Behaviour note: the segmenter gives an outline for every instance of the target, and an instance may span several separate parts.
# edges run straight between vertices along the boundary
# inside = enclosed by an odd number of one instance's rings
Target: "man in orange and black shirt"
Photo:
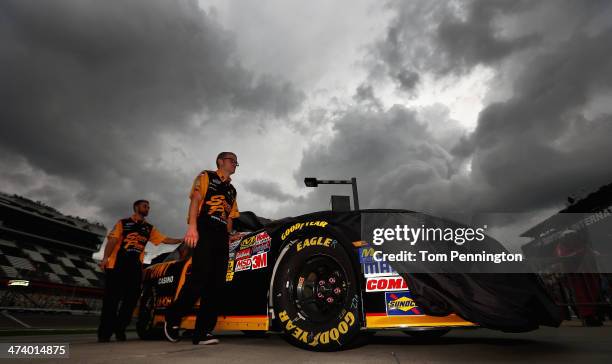
[[[156,245],[161,243],[170,244],[178,244],[183,240],[170,238],[162,234],[152,225],[145,220],[149,210],[149,202],[145,200],[139,200],[133,203],[134,214],[130,217],[119,220],[109,235],[100,267],[105,270],[105,291],[98,335],[98,342],[108,342],[114,332],[118,341],[125,341],[125,329],[131,321],[131,317],[141,290],[142,268],[145,246],[149,240]]]
[[[191,273],[175,301],[166,311],[165,333],[168,340],[174,342],[179,340],[180,320],[192,307],[200,297],[200,308],[197,315],[193,339],[193,344],[215,344],[219,342],[211,333],[216,324],[219,311],[220,299],[223,295],[228,261],[228,241],[237,237],[228,235],[232,232],[232,220],[239,216],[236,199],[236,191],[232,185],[230,177],[238,165],[236,154],[229,152],[223,152],[218,155],[216,161],[218,171],[203,171],[195,179],[191,189],[187,231],[184,239],[187,245],[194,248],[192,259]]]

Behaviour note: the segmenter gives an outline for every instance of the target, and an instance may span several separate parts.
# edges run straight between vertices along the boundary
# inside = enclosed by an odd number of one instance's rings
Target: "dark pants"
[[[185,283],[176,300],[168,309],[165,320],[173,324],[179,323],[182,317],[191,312],[196,301],[200,297],[200,307],[197,313],[194,335],[194,339],[199,339],[203,333],[211,332],[215,326],[224,294],[228,260],[228,234],[226,225],[204,216],[198,219],[198,229],[199,239],[193,253],[192,260],[191,272],[186,278]]]
[[[125,268],[118,265],[113,269],[107,269],[105,277],[106,282],[99,328],[98,329],[98,337],[103,338],[109,338],[114,333],[124,333],[131,320],[133,312],[141,291],[142,269],[140,265],[133,267]]]

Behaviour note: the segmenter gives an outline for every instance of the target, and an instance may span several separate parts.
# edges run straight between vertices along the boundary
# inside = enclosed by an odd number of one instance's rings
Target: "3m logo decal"
[[[262,268],[267,267],[267,253],[262,253],[251,257],[251,268],[254,270]]]
[[[387,315],[390,316],[419,315],[423,315],[422,311],[418,308],[409,291],[403,292],[389,292],[385,293],[385,298]]]

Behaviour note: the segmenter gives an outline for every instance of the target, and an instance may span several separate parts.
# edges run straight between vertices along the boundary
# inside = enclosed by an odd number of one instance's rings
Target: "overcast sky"
[[[234,179],[240,209],[275,218],[329,208],[329,194],[350,194],[350,188],[324,186],[317,189],[304,188],[303,177],[358,178],[361,208],[403,208],[436,214],[525,212],[545,217],[562,208],[568,195],[583,195],[612,180],[612,102],[612,3],[608,1],[386,1],[188,1],[7,0],[0,2],[0,124],[0,190],[43,201],[68,214],[86,217],[111,227],[117,219],[130,214],[133,199],[149,198],[152,208],[149,220],[170,236],[184,235],[188,191],[195,174],[204,169],[214,169],[214,156],[221,151],[236,151],[240,164]],[[534,220],[508,222],[527,228]]]

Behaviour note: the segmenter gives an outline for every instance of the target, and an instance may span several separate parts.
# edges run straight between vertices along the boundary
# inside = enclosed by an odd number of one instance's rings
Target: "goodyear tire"
[[[140,301],[140,303],[136,325],[136,330],[140,339],[145,340],[152,340],[161,338],[161,331],[159,328],[155,328],[153,324],[154,320],[154,316],[155,294],[151,288],[152,287],[146,287],[143,291]]]
[[[316,351],[334,351],[348,348],[355,344],[360,332],[360,308],[361,304],[357,277],[348,254],[339,241],[326,230],[318,230],[291,241],[277,269],[273,286],[273,299],[275,315],[287,341],[293,345],[304,349]]]

